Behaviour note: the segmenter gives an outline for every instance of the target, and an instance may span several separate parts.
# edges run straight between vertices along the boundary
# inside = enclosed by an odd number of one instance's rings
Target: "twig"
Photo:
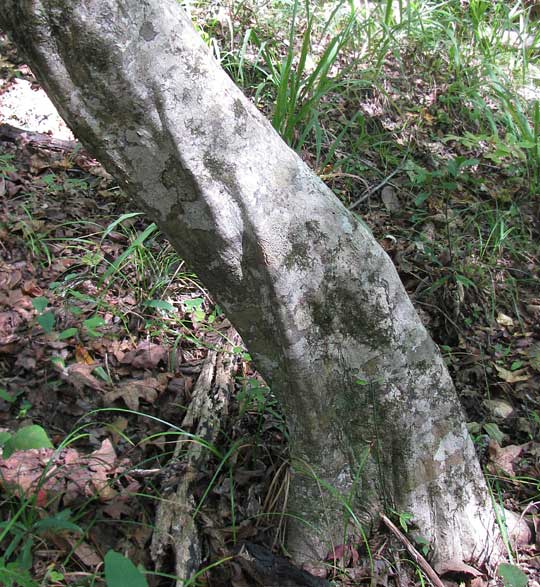
[[[401,164],[389,175],[382,180],[379,184],[368,190],[357,200],[350,205],[347,209],[352,210],[356,207],[361,203],[370,197],[371,195],[390,182],[390,181],[395,175],[401,171]]]
[[[381,519],[388,528],[405,547],[413,559],[420,567],[424,572],[434,587],[445,587],[445,585],[435,572],[431,566],[412,544],[408,539],[395,525],[388,517],[381,513]]]
[[[131,469],[127,471],[128,475],[135,478],[140,478],[142,479],[155,476],[161,473],[164,470],[161,468],[155,468],[153,469]]]

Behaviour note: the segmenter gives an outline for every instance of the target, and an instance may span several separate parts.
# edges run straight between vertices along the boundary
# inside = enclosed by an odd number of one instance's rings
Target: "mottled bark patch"
[[[145,21],[139,30],[140,36],[146,41],[151,41],[155,39],[158,33],[154,28],[152,23],[148,21]]]

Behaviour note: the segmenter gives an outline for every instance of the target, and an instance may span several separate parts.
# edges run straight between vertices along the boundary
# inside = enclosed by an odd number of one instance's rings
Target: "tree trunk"
[[[429,540],[435,564],[450,559],[484,562],[498,557],[497,532],[491,503],[453,385],[440,355],[415,312],[392,263],[370,233],[282,140],[215,62],[183,11],[171,0],[4,0],[0,22],[27,56],[30,66],[75,134],[167,235],[180,254],[191,264],[241,334],[256,365],[280,399],[288,423],[295,470],[288,545],[298,560],[323,557],[332,544],[342,544],[347,532],[358,535],[355,525],[386,509],[412,513],[420,535]]]

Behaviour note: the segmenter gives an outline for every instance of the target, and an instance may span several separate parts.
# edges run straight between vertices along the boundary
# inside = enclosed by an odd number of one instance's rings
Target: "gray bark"
[[[3,0],[0,23],[23,49],[33,70],[75,134],[159,226],[216,297],[243,338],[257,366],[280,399],[288,422],[295,469],[291,510],[309,525],[290,519],[289,547],[299,560],[323,557],[332,544],[342,543],[347,532],[359,534],[350,517],[339,514],[347,503],[363,521],[388,507],[413,514],[421,535],[430,541],[435,563],[450,559],[484,561],[498,557],[496,526],[490,500],[450,377],[438,351],[420,321],[388,256],[365,228],[287,146],[214,61],[184,13],[173,0]]]

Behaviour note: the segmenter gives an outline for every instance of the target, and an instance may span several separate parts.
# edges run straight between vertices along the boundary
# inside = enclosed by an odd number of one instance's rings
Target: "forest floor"
[[[114,585],[103,574],[104,555],[112,549],[142,568],[153,569],[151,546],[156,506],[169,500],[182,474],[182,453],[193,442],[209,453],[192,486],[204,548],[204,567],[193,585],[242,587],[261,584],[238,553],[240,544],[260,545],[282,555],[288,475],[287,430],[275,397],[256,372],[225,316],[155,226],[135,211],[102,166],[73,145],[43,138],[44,145],[5,126],[0,127],[0,446],[4,447],[0,474],[0,584],[25,586]],[[444,354],[461,398],[470,430],[496,502],[526,522],[508,544],[511,575],[498,578],[504,586],[540,585],[540,336],[540,194],[537,183],[540,157],[529,162],[531,147],[523,138],[499,140],[477,128],[474,134],[457,107],[463,87],[453,95],[448,77],[424,77],[414,54],[408,54],[412,73],[402,76],[403,62],[388,54],[383,63],[382,84],[325,95],[316,106],[328,108],[324,137],[337,135],[331,121],[344,117],[341,129],[355,128],[356,135],[329,145],[313,124],[304,139],[283,120],[280,129],[305,159],[347,205],[359,213],[392,258],[420,316]],[[401,541],[381,526],[366,544],[339,546],[326,557],[324,576],[337,585],[424,585],[427,580]],[[0,45],[0,122],[71,142],[72,138],[12,45],[3,39]],[[209,446],[184,426],[199,382],[213,351],[227,355],[226,406],[215,438]],[[445,585],[488,585],[488,577],[462,567],[447,569]],[[166,558],[159,574],[146,574],[149,585],[171,585],[174,568]],[[224,42],[219,16],[206,17],[203,34]],[[269,114],[268,99],[256,84],[243,83],[248,94]],[[234,13],[236,47],[241,46],[249,18]],[[405,512],[397,512],[394,520],[406,536],[413,525]],[[538,152],[540,115],[530,123]],[[51,458],[57,459],[55,475],[42,476]],[[365,133],[372,141],[353,148],[354,138]],[[222,62],[229,72],[235,67],[228,53]],[[254,72],[242,69],[242,81]]]

